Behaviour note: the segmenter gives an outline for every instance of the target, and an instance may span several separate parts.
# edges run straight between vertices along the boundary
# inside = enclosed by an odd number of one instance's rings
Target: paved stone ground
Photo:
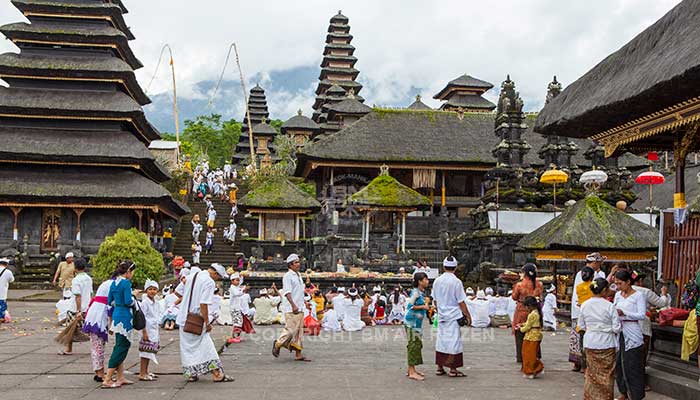
[[[427,363],[422,369],[427,375],[426,382],[414,382],[405,378],[405,341],[401,327],[378,327],[351,334],[323,334],[319,337],[305,338],[306,355],[314,359],[312,363],[295,363],[288,352],[275,359],[270,355],[271,342],[280,330],[279,326],[258,328],[258,332],[223,353],[222,358],[227,373],[235,376],[236,383],[214,384],[206,378],[198,383],[185,383],[180,373],[177,333],[161,331],[162,350],[158,357],[160,364],[152,369],[161,375],[159,382],[138,382],[132,386],[114,390],[101,390],[92,377],[88,343],[74,344],[74,356],[59,356],[53,338],[60,329],[54,326],[55,317],[53,304],[38,302],[9,302],[15,319],[14,323],[0,325],[0,400],[80,399],[94,399],[129,398],[141,400],[207,398],[298,399],[325,398],[333,394],[327,388],[335,388],[340,396],[350,399],[543,399],[569,399],[582,398],[583,375],[569,371],[570,365],[566,362],[567,336],[564,332],[545,336],[542,355],[547,371],[542,379],[524,380],[515,361],[512,336],[505,330],[465,330],[464,334],[467,378],[459,379],[433,376],[433,343],[432,330],[427,329],[423,355]],[[137,371],[138,351],[131,351],[126,363],[132,371]],[[221,344],[230,328],[217,327],[213,337]],[[651,392],[646,399],[657,400],[669,398]]]

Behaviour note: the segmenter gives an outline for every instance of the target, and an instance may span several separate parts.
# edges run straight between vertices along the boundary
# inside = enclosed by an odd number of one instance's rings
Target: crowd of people
[[[178,330],[183,374],[190,381],[197,381],[203,374],[212,373],[214,382],[232,381],[226,374],[209,333],[215,324],[231,326],[227,347],[242,342],[244,334],[254,334],[256,325],[283,324],[285,329],[272,346],[272,354],[277,358],[283,348],[295,353],[296,361],[311,361],[303,352],[303,336],[327,332],[358,331],[370,326],[389,324],[404,325],[407,341],[407,377],[421,381],[426,377],[417,367],[422,364],[423,327],[432,324],[436,329],[435,352],[436,374],[463,378],[464,352],[461,327],[511,329],[514,337],[516,359],[525,378],[532,379],[543,375],[545,366],[540,355],[544,330],[557,330],[557,300],[555,286],[546,287],[539,279],[536,264],[528,263],[522,267],[522,279],[507,293],[504,288],[464,288],[463,283],[454,273],[458,261],[450,256],[443,261],[443,273],[430,285],[427,270],[415,268],[412,288],[373,286],[328,287],[325,291],[299,273],[300,259],[295,253],[287,258],[288,271],[283,277],[281,290],[275,284],[259,290],[254,298],[241,275],[216,263],[204,269],[196,264],[185,263],[179,274],[177,285],[166,285],[161,291],[157,282],[148,279],[142,289],[135,290],[131,283],[137,264],[127,260],[119,263],[108,280],[99,283],[95,292],[85,261],[68,253],[56,270],[54,281],[64,295],[57,305],[57,311],[64,328],[55,339],[62,347],[59,354],[71,356],[74,342],[89,341],[95,381],[110,389],[135,383],[125,377],[123,364],[134,340],[138,346],[140,361],[139,381],[153,381],[159,378],[151,369],[160,348],[160,329]],[[623,399],[642,399],[647,389],[644,370],[651,334],[649,309],[669,307],[671,300],[664,286],[659,294],[644,286],[644,276],[624,265],[616,265],[606,274],[602,268],[605,257],[593,252],[587,256],[585,266],[576,274],[572,302],[572,323],[569,338],[569,357],[574,370],[585,373],[584,398],[608,399],[613,397],[615,382]],[[0,259],[0,322],[10,318],[6,302],[8,284],[14,280],[6,259]],[[111,334],[114,339],[113,350],[105,368],[105,350]],[[225,292],[216,284],[218,280],[230,282]]]

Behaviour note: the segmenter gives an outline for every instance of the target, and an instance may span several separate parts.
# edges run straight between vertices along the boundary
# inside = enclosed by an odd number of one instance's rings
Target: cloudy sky
[[[212,105],[208,105],[216,82],[221,72],[229,45],[235,41],[239,48],[243,71],[250,85],[258,82],[266,89],[272,118],[287,119],[301,109],[310,116],[329,19],[340,9],[349,19],[360,72],[359,79],[365,86],[361,93],[369,105],[407,106],[419,92],[430,106],[438,106],[432,97],[446,82],[464,73],[492,82],[496,87],[486,94],[493,101],[498,95],[497,87],[508,73],[515,82],[528,111],[538,111],[542,106],[547,84],[555,74],[564,85],[570,83],[674,7],[680,0],[594,0],[563,2],[555,0],[507,0],[482,2],[459,0],[426,1],[422,0],[344,1],[320,0],[289,1],[167,0],[123,0],[130,12],[126,19],[137,39],[130,44],[145,66],[136,73],[145,88],[153,76],[162,46],[167,43],[173,48],[182,120],[213,111],[240,119],[243,113],[242,96],[235,63],[230,62],[221,88]],[[171,84],[167,63],[163,62],[148,91],[154,103],[146,108],[152,122],[163,131],[172,130],[172,99],[169,94]],[[8,0],[0,2],[0,24],[25,20]],[[8,41],[0,41],[0,52],[18,50]]]

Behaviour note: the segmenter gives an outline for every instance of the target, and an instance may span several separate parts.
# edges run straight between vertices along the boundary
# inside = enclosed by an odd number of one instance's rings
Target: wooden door
[[[58,250],[58,242],[60,238],[61,209],[44,209],[42,217],[41,246],[42,252],[54,251]]]

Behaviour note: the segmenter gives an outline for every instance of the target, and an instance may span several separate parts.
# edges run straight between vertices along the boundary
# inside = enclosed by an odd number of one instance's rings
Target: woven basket
[[[146,341],[142,339],[139,343],[139,351],[144,352],[155,354],[157,354],[160,349],[160,346],[158,342],[156,342]]]

